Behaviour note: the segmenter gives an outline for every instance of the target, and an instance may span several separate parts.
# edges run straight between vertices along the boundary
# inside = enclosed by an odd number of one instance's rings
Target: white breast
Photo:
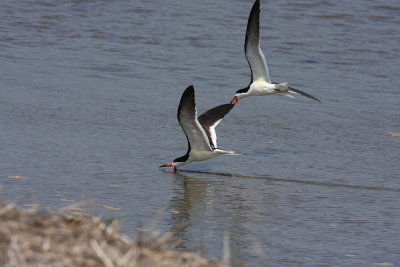
[[[249,94],[258,96],[274,94],[275,93],[274,88],[275,90],[275,84],[271,84],[265,81],[261,80],[256,80],[258,81],[255,81],[250,85]]]

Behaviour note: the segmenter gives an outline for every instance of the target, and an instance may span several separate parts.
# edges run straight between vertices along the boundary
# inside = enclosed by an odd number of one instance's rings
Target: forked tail
[[[283,83],[276,84],[276,87],[282,91],[287,91],[289,89],[288,84],[287,82]]]

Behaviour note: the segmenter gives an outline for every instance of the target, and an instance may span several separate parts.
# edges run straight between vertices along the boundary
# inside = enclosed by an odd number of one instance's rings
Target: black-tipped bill
[[[173,163],[168,163],[170,164],[166,164],[159,166],[160,168],[163,167],[173,167],[174,166]]]

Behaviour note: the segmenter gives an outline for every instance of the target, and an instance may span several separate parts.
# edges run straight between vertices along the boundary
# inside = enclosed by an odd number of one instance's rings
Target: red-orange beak
[[[238,103],[238,99],[237,96],[233,96],[235,97],[232,99],[230,104],[237,104]]]
[[[166,164],[159,166],[162,167],[173,167],[174,166],[173,163],[168,163],[170,164]]]
[[[168,163],[170,164],[166,164],[159,166],[162,167],[174,167],[174,173],[177,172],[177,168],[172,164],[174,163]]]

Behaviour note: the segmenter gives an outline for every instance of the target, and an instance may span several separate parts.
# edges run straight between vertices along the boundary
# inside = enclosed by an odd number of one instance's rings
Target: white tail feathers
[[[281,94],[289,97],[294,98],[294,97],[290,92],[286,91],[280,91],[282,92],[278,92]]]
[[[284,91],[288,90],[288,83],[286,82],[284,83],[276,84],[277,88]]]
[[[280,94],[290,97],[294,98],[293,97],[295,96],[291,95],[292,94],[288,91],[289,87],[288,89],[288,84],[286,81],[285,83],[281,83],[276,85],[280,91],[279,92]]]
[[[219,149],[215,149],[214,151],[219,153],[220,154],[226,154],[233,155],[236,153],[233,151],[226,151]]]

